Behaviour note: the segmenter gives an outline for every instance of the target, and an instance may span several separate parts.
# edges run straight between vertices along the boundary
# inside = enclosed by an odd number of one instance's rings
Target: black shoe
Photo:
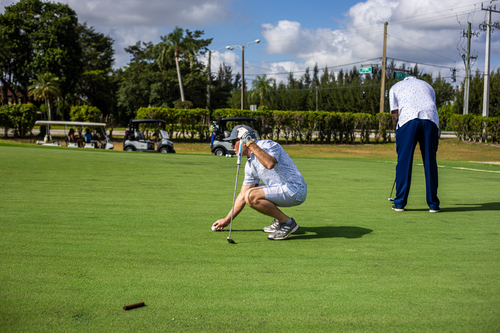
[[[397,205],[393,205],[392,208],[394,210],[400,212],[404,211],[404,208],[399,208],[395,206]]]

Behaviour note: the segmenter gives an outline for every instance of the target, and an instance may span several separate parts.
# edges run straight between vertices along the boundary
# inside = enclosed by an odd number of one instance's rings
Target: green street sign
[[[360,74],[367,74],[372,73],[372,67],[368,67],[366,68],[360,68],[359,71]]]
[[[394,74],[394,78],[397,79],[404,79],[409,76],[411,75],[405,73],[395,72]]]

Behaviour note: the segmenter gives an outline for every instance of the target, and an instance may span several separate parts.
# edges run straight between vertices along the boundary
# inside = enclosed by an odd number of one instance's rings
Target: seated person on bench
[[[69,142],[73,142],[77,143],[79,148],[82,147],[83,147],[83,140],[75,136],[75,132],[74,129],[70,129],[68,135]]]
[[[91,143],[93,138],[92,134],[91,134],[89,129],[87,129],[85,134],[84,135],[86,144],[87,143]]]

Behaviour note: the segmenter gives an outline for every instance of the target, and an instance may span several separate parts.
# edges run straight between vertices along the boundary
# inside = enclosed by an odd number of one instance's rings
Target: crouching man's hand
[[[220,231],[222,231],[224,228],[225,227],[230,224],[230,221],[225,221],[225,219],[219,219],[212,225],[212,229],[216,229]]]
[[[242,143],[243,143],[248,146],[251,142],[255,142],[257,139],[255,132],[251,133],[246,129],[243,127],[242,127],[238,129],[238,137]]]

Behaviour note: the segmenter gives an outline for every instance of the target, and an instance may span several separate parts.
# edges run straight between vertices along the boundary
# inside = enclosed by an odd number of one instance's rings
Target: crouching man
[[[281,211],[278,207],[290,207],[300,205],[305,201],[307,194],[307,186],[302,175],[290,157],[278,143],[270,140],[258,140],[255,132],[250,126],[238,125],[232,131],[230,137],[223,140],[231,140],[233,149],[239,152],[239,146],[243,143],[242,156],[247,156],[244,181],[240,192],[235,201],[233,219],[241,212],[246,205],[265,215],[273,218],[273,223],[262,230],[268,234],[268,240],[284,240],[299,229],[299,225],[290,217]],[[217,220],[212,227],[221,230],[230,224],[232,209],[225,218]]]

